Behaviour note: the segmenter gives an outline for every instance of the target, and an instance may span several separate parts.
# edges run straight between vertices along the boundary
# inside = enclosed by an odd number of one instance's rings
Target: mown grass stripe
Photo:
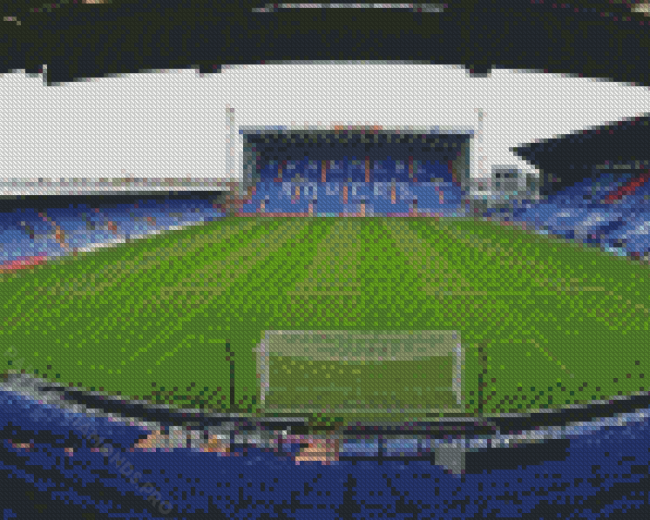
[[[236,254],[230,256],[242,258],[246,255],[250,254],[249,260],[238,263],[240,274],[223,288],[217,290],[213,290],[211,295],[207,299],[178,318],[177,322],[167,324],[158,329],[158,333],[143,347],[134,352],[129,360],[132,362],[138,357],[147,353],[152,346],[158,345],[162,335],[168,333],[170,328],[181,325],[191,320],[203,306],[209,305],[226,292],[230,293],[231,286],[235,285],[237,278],[245,276],[245,271],[256,265],[263,263],[272,255],[287,247],[290,249],[294,241],[291,237],[284,241],[279,239],[286,233],[286,223],[273,222],[272,227],[276,227],[276,229],[264,236],[264,243],[260,245],[255,244],[253,247],[239,249]],[[308,224],[299,221],[299,228],[305,228]],[[274,245],[269,249],[266,242],[270,242]],[[126,361],[122,360],[122,365],[127,365]]]
[[[314,249],[304,244],[306,236],[315,241],[321,241],[324,233],[331,232],[334,223],[326,222],[320,222],[315,218],[307,219],[308,228],[300,230],[292,244],[300,243],[300,246],[295,246],[290,250],[285,250],[272,257],[261,267],[252,269],[253,273],[249,274],[235,285],[236,294],[241,294],[247,291],[250,294],[273,294],[280,296],[290,287],[297,276],[305,277],[304,269],[296,270],[297,265],[303,267],[311,264],[314,258],[305,256],[304,251]],[[294,227],[300,220],[292,219],[288,226]],[[296,276],[289,276],[289,273],[295,273]],[[311,236],[306,231],[313,232]],[[290,255],[292,260],[287,261]]]
[[[239,295],[236,299],[222,300],[215,303],[224,304],[229,304],[242,311],[237,313],[241,322],[247,322],[249,314],[259,315],[255,309],[249,312],[242,307],[246,300],[271,302],[280,300],[298,279],[306,277],[306,267],[311,265],[317,252],[317,246],[324,237],[329,235],[335,223],[330,219],[314,219],[307,219],[310,225],[296,239],[294,243],[304,243],[308,239],[308,244],[302,246],[298,252],[295,246],[292,251],[284,251],[272,257],[259,268],[251,269],[245,277],[241,277],[233,288],[234,294]],[[281,327],[280,319],[285,316],[285,312],[277,313],[267,312],[265,322],[259,326],[265,329]],[[286,261],[288,252],[295,253],[291,262]],[[270,293],[273,298],[267,298]],[[295,227],[295,222],[290,225]],[[293,273],[290,277],[287,273]]]
[[[422,285],[415,290],[426,297],[433,296],[441,298],[460,294],[459,288],[471,289],[471,285],[459,266],[452,265],[448,258],[438,252],[437,249],[440,244],[422,239],[417,232],[414,232],[405,220],[393,220],[389,221],[379,221],[379,223],[391,239],[391,245],[404,253],[422,279]],[[445,281],[438,285],[430,279],[442,275],[451,277],[449,282]],[[413,286],[408,289],[413,292]]]
[[[329,234],[323,237],[319,243],[318,253],[309,264],[304,267],[300,282],[285,284],[287,288],[283,293],[284,295],[298,297],[328,296],[332,295],[363,296],[363,284],[351,280],[358,279],[357,267],[361,245],[358,240],[358,225],[350,226],[351,220],[338,221],[336,226],[330,229]],[[330,276],[333,264],[339,267],[334,276]],[[339,278],[338,283],[331,282],[332,278]],[[339,281],[343,277],[346,282]],[[323,290],[324,286],[330,290]]]
[[[119,270],[109,266],[109,270],[115,270],[116,276],[109,282],[105,282],[95,285],[91,294],[100,294],[112,291],[119,285],[123,285],[141,278],[143,272],[159,264],[160,260],[156,253],[169,247],[162,244],[157,244],[153,251],[147,248],[131,248],[134,254],[134,258],[120,266]],[[60,311],[65,304],[76,302],[79,312],[83,306],[80,296],[90,296],[81,291],[74,291],[62,295],[58,294],[43,294],[44,291],[37,291],[41,297],[30,309],[30,313],[23,313],[19,319],[14,319],[19,315],[20,306],[11,318],[11,328],[7,327],[6,321],[3,325],[4,330],[14,330],[21,326],[26,326],[35,321],[43,318],[41,307],[55,305],[49,297],[53,296],[57,297],[56,308]],[[58,328],[62,328],[71,320],[78,316],[78,312],[72,309],[67,316],[58,322]],[[193,248],[185,251],[185,255],[191,254],[202,244],[195,244]],[[187,242],[189,239],[183,239],[182,234],[175,237],[175,242]],[[151,258],[138,265],[138,260],[147,256]],[[50,267],[54,271],[61,271],[60,266],[54,266]],[[82,280],[90,277],[90,273],[83,273]],[[247,230],[241,230],[237,234],[245,233]],[[94,323],[87,325],[92,328]],[[62,284],[59,279],[57,285]],[[48,293],[52,290],[48,289]]]
[[[162,296],[165,290],[165,285],[171,283],[177,271],[183,271],[191,267],[182,265],[197,261],[196,251],[205,247],[206,243],[211,244],[216,248],[218,244],[211,235],[202,235],[193,241],[192,247],[186,250],[183,255],[178,255],[177,250],[172,248],[179,260],[179,264],[176,269],[169,268],[158,271],[162,279],[157,280],[156,283],[145,282],[152,290],[131,293],[131,302],[122,301],[119,305],[113,305],[108,313],[97,317],[87,326],[94,331],[99,320],[119,319],[123,329],[139,319],[145,319],[148,317],[139,315],[144,308],[150,307],[152,316],[158,317],[159,321],[166,320],[168,316],[158,316],[155,307],[162,311],[162,304],[171,298]],[[224,246],[218,245],[222,250],[212,255],[207,253],[200,262],[202,265],[213,263],[223,256],[227,255],[234,249],[245,247],[245,244],[256,239],[260,235],[267,234],[268,228],[251,223],[242,229],[233,229],[226,233],[220,229],[217,234],[223,234]],[[175,301],[177,307],[182,307],[184,301]],[[134,303],[132,308],[126,309],[126,303]],[[106,288],[98,288],[98,292],[103,292]],[[141,277],[142,273],[138,273],[135,277]],[[236,246],[229,246],[235,242]],[[242,239],[242,235],[247,235]]]
[[[125,276],[124,271],[116,271],[115,264],[118,256],[125,257],[134,257],[133,261],[147,253],[141,248],[128,247],[128,244],[121,244],[108,248],[103,248],[94,253],[94,258],[90,252],[76,257],[63,257],[51,260],[46,264],[29,273],[20,273],[24,276],[4,277],[0,288],[8,292],[13,290],[15,296],[12,301],[27,289],[33,289],[32,297],[39,296],[46,292],[48,296],[52,296],[52,284],[59,286],[65,282],[76,282],[79,271],[92,260],[94,264],[99,256],[103,257],[103,261],[109,265],[109,269],[117,272],[119,277]],[[48,302],[48,298],[41,298],[40,302]],[[38,303],[31,310],[38,311]],[[93,271],[97,270],[97,266],[93,266]],[[81,262],[82,258],[89,262]],[[16,289],[16,285],[20,285],[20,289]],[[68,295],[68,299],[72,299],[72,295]]]
[[[157,243],[153,242],[156,246],[142,251],[139,257],[147,257],[151,260],[146,260],[144,265],[136,266],[142,270],[154,267],[161,267],[161,257],[168,260],[175,257],[180,261],[187,259],[188,255],[196,254],[196,250],[204,247],[207,240],[214,242],[215,235],[226,244],[238,239],[242,234],[253,233],[257,232],[255,224],[249,222],[242,226],[233,226],[229,223],[221,221],[217,221],[218,226],[213,228],[213,233],[207,234],[199,234],[188,238],[184,238],[180,235],[174,237],[178,247],[172,248],[172,240],[161,240]],[[105,288],[112,288],[116,284],[96,285],[95,280],[101,276],[101,273],[92,274],[93,279],[84,290],[90,290],[92,287],[93,292],[98,292]],[[83,292],[81,290],[71,295],[75,296],[82,296]],[[190,248],[186,250],[181,249],[184,243],[188,244]],[[120,269],[131,267],[135,267],[135,264],[130,266],[120,266]],[[162,251],[164,255],[157,254]],[[115,265],[111,267],[115,270]]]

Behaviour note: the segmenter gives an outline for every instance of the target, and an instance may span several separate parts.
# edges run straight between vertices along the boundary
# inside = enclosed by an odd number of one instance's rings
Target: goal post
[[[255,352],[257,360],[257,376],[260,381],[260,395],[262,408],[269,413],[331,413],[344,414],[401,413],[425,413],[458,411],[461,406],[461,372],[464,360],[459,331],[279,331],[267,331]]]

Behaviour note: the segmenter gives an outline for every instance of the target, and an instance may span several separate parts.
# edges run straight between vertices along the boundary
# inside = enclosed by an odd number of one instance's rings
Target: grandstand
[[[189,192],[157,197],[143,196],[120,197],[119,204],[108,204],[104,196],[93,199],[63,198],[67,205],[55,198],[39,199],[39,204],[50,202],[50,207],[34,207],[34,200],[4,201],[0,204],[0,263],[8,267],[33,265],[38,259],[71,254],[101,245],[124,241],[168,229],[206,222],[232,214],[244,216],[361,216],[462,217],[473,216],[515,223],[537,232],[591,245],[609,253],[647,260],[650,249],[650,186],[648,165],[644,163],[626,170],[595,170],[592,176],[537,202],[518,201],[507,207],[484,208],[478,216],[466,203],[462,186],[454,178],[454,166],[448,163],[422,162],[392,159],[383,161],[325,160],[326,182],[321,182],[322,162],[304,163],[303,178],[295,173],[300,162],[267,161],[260,170],[260,177],[238,201],[226,199],[225,194],[218,195],[202,192]],[[407,180],[409,170],[416,174]],[[365,183],[366,172],[372,179]]]

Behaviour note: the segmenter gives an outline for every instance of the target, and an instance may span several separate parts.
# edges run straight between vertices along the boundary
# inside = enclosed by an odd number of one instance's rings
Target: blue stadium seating
[[[295,213],[327,215],[342,215],[360,212],[363,206],[366,215],[436,214],[443,216],[466,216],[461,189],[452,179],[447,168],[437,163],[417,164],[418,183],[408,180],[408,168],[398,161],[373,161],[371,176],[375,182],[365,183],[365,164],[348,161],[330,161],[325,184],[321,181],[317,162],[307,160],[283,163],[282,182],[274,182],[280,165],[272,164],[266,166],[265,180],[256,184],[251,199],[243,203],[243,213],[256,214]],[[177,226],[221,218],[226,214],[206,199],[166,201],[144,200],[136,204],[124,204],[98,208],[80,207],[67,209],[53,208],[44,212],[31,209],[18,209],[0,214],[0,265],[35,255],[56,256],[69,253],[73,248],[81,248]],[[487,210],[488,218],[525,222],[540,233],[548,233],[595,245],[615,254],[647,254],[650,248],[650,182],[610,203],[606,199],[639,174],[634,171],[621,173],[601,172],[538,203],[527,201],[514,203],[512,207]],[[295,176],[296,171],[302,171],[303,179]]]

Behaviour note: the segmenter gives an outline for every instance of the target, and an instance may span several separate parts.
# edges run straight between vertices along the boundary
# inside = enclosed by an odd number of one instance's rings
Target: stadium
[[[168,423],[182,424],[179,414],[201,411],[204,422],[227,423],[234,416],[251,421],[276,419],[277,429],[299,441],[306,434],[350,435],[377,422],[448,425],[441,438],[460,425],[476,437],[492,426],[508,433],[533,430],[537,425],[633,407],[647,397],[648,284],[650,168],[647,153],[650,92],[644,83],[500,67],[479,75],[455,65],[423,63],[305,63],[300,59],[260,64],[259,57],[220,65],[217,75],[192,68],[51,86],[54,67],[2,77],[7,98],[25,97],[2,122],[2,246],[4,306],[0,315],[7,379],[20,388],[22,374],[87,406],[119,412],[123,399],[141,416],[166,413]],[[464,471],[464,451],[441,456],[456,473]],[[425,379],[435,372],[436,386],[404,381],[398,373]],[[377,344],[392,351],[365,364]],[[391,395],[377,379],[396,381]],[[291,336],[298,336],[302,351],[291,346]],[[425,350],[404,351],[412,343]],[[610,345],[618,345],[614,363]]]

